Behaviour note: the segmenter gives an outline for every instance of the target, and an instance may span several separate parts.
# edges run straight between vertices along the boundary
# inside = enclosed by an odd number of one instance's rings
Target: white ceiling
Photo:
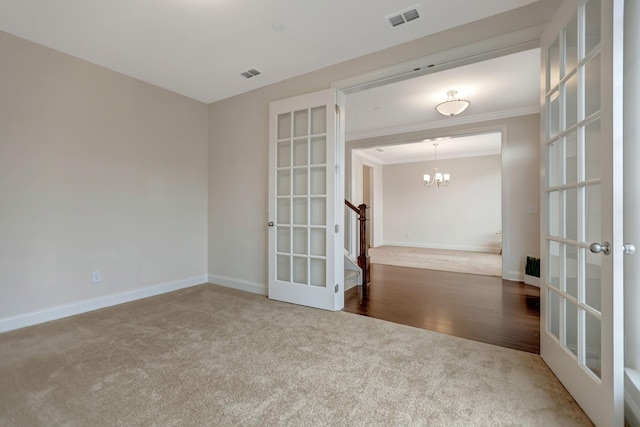
[[[443,127],[463,122],[468,123],[539,112],[540,49],[525,51],[386,85],[347,95],[346,135],[349,140]],[[357,151],[365,157],[380,164],[393,164],[434,160],[434,142],[438,143],[438,159],[481,156],[501,153],[501,133],[486,133],[484,134],[450,138],[445,134],[436,140],[408,141],[404,144],[374,147]],[[435,105],[446,100],[446,91],[456,89],[460,98],[469,100],[471,104],[462,114],[452,117],[441,116],[435,109]]]
[[[194,0],[139,0],[135,1],[95,0],[1,0],[0,5],[0,30],[7,32],[201,101],[209,103],[274,83],[298,75],[532,3],[536,0],[441,0],[428,2],[424,0]],[[383,17],[418,4],[425,16],[393,29],[389,28]],[[442,99],[452,83],[447,82],[447,86],[431,92],[428,99],[414,99],[418,103],[431,104]],[[473,108],[480,107],[478,87],[460,85],[458,89],[462,95],[474,99]],[[250,79],[241,78],[240,73],[254,67],[264,73]]]
[[[462,121],[474,122],[539,112],[540,53],[539,48],[525,51],[382,86],[348,95],[346,103],[347,114],[346,127],[347,140],[386,135],[458,124]],[[434,109],[437,104],[446,101],[448,90],[457,90],[459,98],[470,101],[470,106],[458,116],[447,117],[440,114]]]

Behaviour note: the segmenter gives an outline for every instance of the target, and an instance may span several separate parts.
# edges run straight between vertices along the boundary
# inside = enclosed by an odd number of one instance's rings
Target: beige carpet
[[[370,263],[445,271],[491,276],[502,277],[502,256],[498,254],[478,252],[402,247],[396,246],[382,246],[369,249]]]
[[[343,312],[333,313],[270,301],[264,297],[209,285],[200,286],[11,332],[0,334],[0,426],[135,426],[321,425],[340,426],[590,426],[587,418],[537,355],[488,345]]]

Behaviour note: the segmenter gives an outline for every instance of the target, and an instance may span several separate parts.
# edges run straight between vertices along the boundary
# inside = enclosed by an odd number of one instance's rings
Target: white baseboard
[[[244,291],[261,295],[268,295],[268,286],[260,283],[236,279],[228,277],[212,274],[208,274],[208,282],[213,284],[231,288]]]
[[[538,277],[532,276],[525,274],[524,277],[524,283],[530,285],[535,286],[539,288],[541,287],[540,284],[540,278]]]
[[[42,310],[4,318],[0,318],[0,333],[59,319],[83,313],[120,304],[136,300],[166,293],[193,286],[199,285],[207,282],[207,275],[201,275],[177,281],[164,283],[130,291],[124,292],[118,294],[95,298],[88,300],[50,308]]]
[[[382,245],[391,246],[409,247],[416,248],[422,248],[433,249],[450,250],[469,251],[473,252],[498,253],[500,249],[493,246],[475,246],[453,245],[442,245],[422,243],[404,242],[395,242],[385,241]]]
[[[518,271],[509,271],[503,278],[506,280],[523,282],[524,280],[524,274]]]

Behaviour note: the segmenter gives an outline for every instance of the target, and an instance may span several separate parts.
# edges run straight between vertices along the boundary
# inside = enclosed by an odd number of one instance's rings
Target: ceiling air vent
[[[417,19],[421,18],[422,16],[419,5],[414,5],[414,6],[392,14],[388,15],[384,18],[386,23],[389,27],[393,28]]]
[[[253,69],[250,69],[241,73],[242,76],[248,79],[261,74],[261,72],[256,69],[252,68]]]

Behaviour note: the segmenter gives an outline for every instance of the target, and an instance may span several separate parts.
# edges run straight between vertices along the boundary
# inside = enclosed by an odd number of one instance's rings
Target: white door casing
[[[302,305],[330,310],[341,310],[344,305],[344,261],[343,257],[344,179],[344,95],[335,88],[270,103],[269,170],[269,249],[269,298]]]
[[[623,399],[624,333],[623,329],[622,150],[622,70],[623,0],[565,0],[542,35],[541,118],[541,154],[542,164],[541,203],[544,207],[541,228],[542,277],[541,302],[541,356],[595,424],[605,426],[623,426]]]

